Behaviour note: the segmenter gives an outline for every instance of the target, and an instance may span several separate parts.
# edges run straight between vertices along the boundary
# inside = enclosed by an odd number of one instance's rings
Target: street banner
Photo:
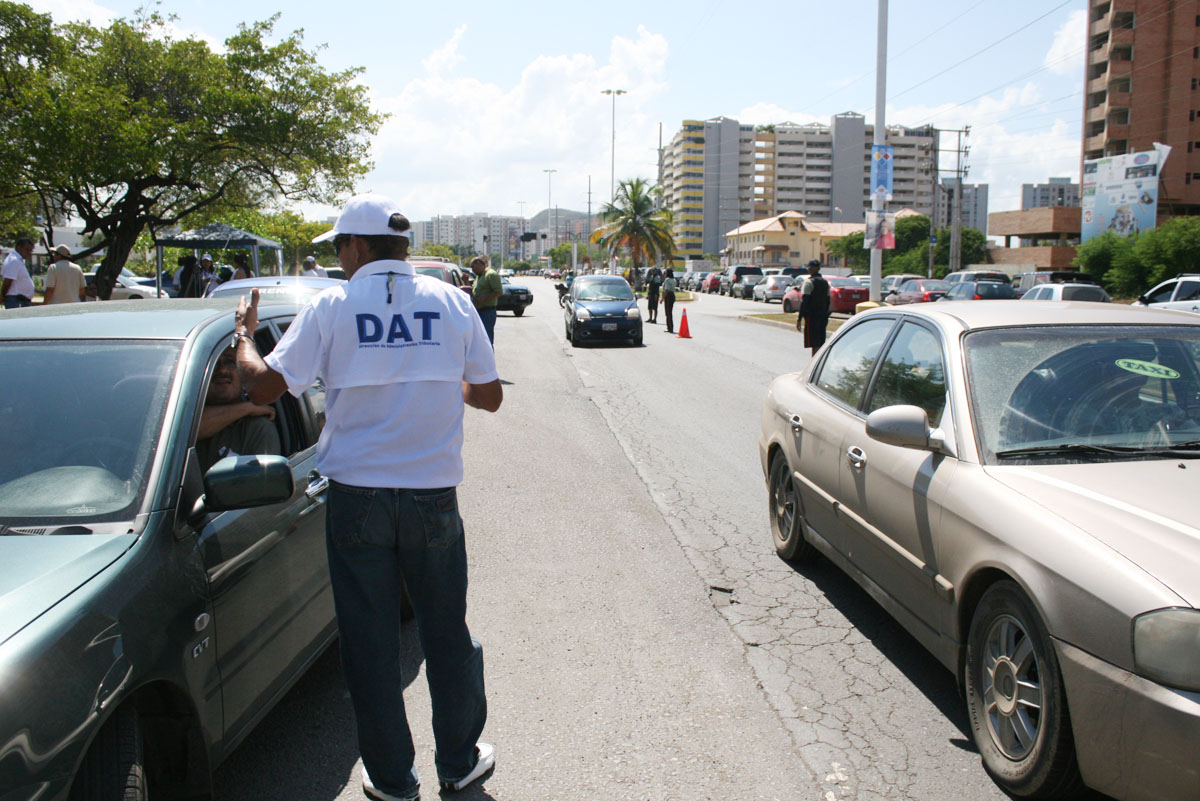
[[[1083,182],[1081,189],[1081,241],[1086,241],[1107,231],[1126,236],[1156,227],[1159,179],[1163,166],[1171,150],[1170,146],[1154,143],[1154,150],[1084,161]]]
[[[864,249],[875,249],[886,250],[895,249],[895,239],[894,234],[896,217],[895,213],[882,210],[866,210],[866,228],[864,234]]]
[[[893,147],[889,145],[872,145],[870,181],[871,197],[882,196],[883,200],[889,201],[893,199]]]

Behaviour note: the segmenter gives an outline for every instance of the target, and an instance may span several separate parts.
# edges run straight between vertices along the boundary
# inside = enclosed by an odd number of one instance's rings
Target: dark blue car
[[[641,346],[643,339],[642,319],[633,290],[623,277],[609,275],[578,276],[574,281],[565,305],[565,332],[574,347],[588,341],[630,340],[634,346]]]

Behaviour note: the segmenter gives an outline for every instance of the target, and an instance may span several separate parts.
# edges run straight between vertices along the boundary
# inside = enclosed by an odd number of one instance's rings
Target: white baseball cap
[[[378,236],[386,235],[411,237],[411,230],[402,232],[389,227],[388,223],[392,215],[401,213],[396,202],[383,195],[369,193],[354,196],[347,203],[337,220],[333,229],[313,239],[313,243],[328,241],[339,235]]]
[[[304,260],[305,263],[315,263],[316,261],[315,257],[310,255],[311,256],[307,256]]]
[[[207,253],[206,253],[201,256],[201,261],[206,260],[211,261],[213,260],[211,255]]]

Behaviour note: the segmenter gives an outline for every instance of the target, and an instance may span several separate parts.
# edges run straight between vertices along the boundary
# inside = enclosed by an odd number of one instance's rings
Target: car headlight
[[[1133,644],[1135,668],[1140,675],[1168,686],[1191,691],[1200,691],[1200,610],[1175,608],[1152,611],[1139,616],[1133,621]]]
[[[635,306],[630,306],[632,307],[627,308],[625,316],[630,319],[640,319],[640,312],[639,308]]]
[[[577,307],[575,311],[575,315],[577,320],[581,321],[590,319],[592,315],[586,308],[582,307]]]

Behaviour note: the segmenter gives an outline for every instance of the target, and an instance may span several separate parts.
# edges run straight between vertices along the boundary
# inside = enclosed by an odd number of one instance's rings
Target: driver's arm
[[[275,414],[273,407],[247,402],[235,403],[220,405],[207,404],[202,413],[197,435],[197,439],[206,439],[210,438],[244,417],[262,415],[273,421]]]

